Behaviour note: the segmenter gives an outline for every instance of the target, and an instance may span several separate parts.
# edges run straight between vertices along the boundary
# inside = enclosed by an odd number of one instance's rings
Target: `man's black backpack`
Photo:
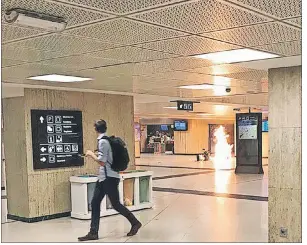
[[[128,166],[128,164],[130,160],[127,148],[125,143],[121,138],[113,136],[109,137],[105,136],[102,138],[105,139],[109,141],[112,151],[113,158],[113,162],[111,166],[112,169],[117,172],[126,170]]]

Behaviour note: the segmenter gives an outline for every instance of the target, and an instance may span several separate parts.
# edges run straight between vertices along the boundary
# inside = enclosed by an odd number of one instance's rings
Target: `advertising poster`
[[[141,139],[141,131],[140,124],[139,123],[135,123],[134,125],[135,137],[135,141],[140,141]]]
[[[258,119],[254,116],[243,116],[239,118],[238,125],[239,135],[239,139],[257,139],[257,135]]]

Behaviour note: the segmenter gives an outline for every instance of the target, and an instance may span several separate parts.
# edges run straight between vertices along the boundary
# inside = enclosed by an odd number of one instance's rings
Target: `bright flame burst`
[[[215,130],[214,134],[215,140],[216,138],[215,152],[215,156],[210,158],[213,162],[216,169],[226,169],[231,168],[231,163],[232,151],[233,145],[228,144],[227,139],[230,135],[226,135],[224,126],[220,126],[219,128]]]

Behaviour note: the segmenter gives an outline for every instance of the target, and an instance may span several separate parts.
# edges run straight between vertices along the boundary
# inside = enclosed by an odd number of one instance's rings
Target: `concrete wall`
[[[47,170],[33,170],[32,147],[31,121],[30,109],[81,110],[83,115],[83,139],[84,149],[95,149],[96,145],[96,135],[93,129],[94,120],[102,118],[106,120],[108,124],[108,135],[114,134],[124,139],[128,146],[131,162],[131,168],[133,167],[135,150],[134,147],[134,121],[133,116],[134,112],[133,101],[133,97],[128,96],[88,93],[33,89],[25,89],[24,97],[4,99],[4,117],[5,121],[4,130],[5,150],[7,170],[7,183],[9,210],[9,214],[29,218],[68,212],[71,210],[70,191],[69,177],[73,175],[84,173],[97,173],[98,169],[97,163],[91,160],[86,160],[84,167],[76,167]]]
[[[301,150],[301,119],[302,113],[301,109],[302,89],[301,66],[296,67],[269,69],[269,111],[270,109],[269,122],[270,127],[269,132],[269,204],[269,242],[302,242],[302,173]],[[284,238],[280,236],[280,228],[288,228],[288,237]]]

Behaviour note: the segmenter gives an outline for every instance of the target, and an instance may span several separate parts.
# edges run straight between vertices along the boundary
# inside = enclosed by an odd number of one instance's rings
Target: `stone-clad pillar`
[[[301,66],[292,67],[269,69],[269,164],[269,242],[302,242],[302,228],[301,224],[302,220],[302,164],[301,156],[302,144],[301,146],[302,89]],[[286,238],[281,235],[281,228],[287,229]]]

